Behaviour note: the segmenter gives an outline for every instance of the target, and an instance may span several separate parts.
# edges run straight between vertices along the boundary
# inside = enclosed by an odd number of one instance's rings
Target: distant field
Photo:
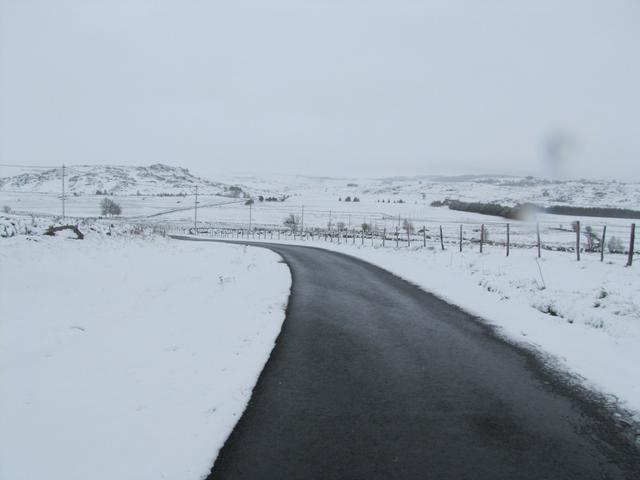
[[[492,240],[504,237],[507,222],[512,224],[512,241],[517,242],[520,234],[524,243],[532,243],[535,232],[535,223],[518,221],[474,213],[451,210],[445,207],[429,207],[430,199],[418,195],[403,195],[403,203],[386,203],[386,198],[380,195],[362,195],[359,202],[345,202],[340,193],[319,191],[292,192],[291,197],[284,202],[255,202],[250,209],[243,198],[239,200],[213,195],[199,195],[198,222],[224,227],[248,228],[250,220],[252,227],[272,229],[283,228],[283,220],[290,214],[298,215],[306,228],[327,228],[330,222],[333,229],[341,226],[348,230],[360,230],[362,223],[370,224],[373,230],[391,232],[406,219],[412,222],[416,231],[426,226],[427,230],[437,229],[442,224],[446,236],[457,239],[460,224],[468,225],[465,230],[473,231],[478,229],[480,224],[485,224]],[[154,222],[177,222],[191,224],[194,220],[194,196],[177,197],[141,196],[112,196],[123,208],[123,219]],[[627,236],[630,220],[592,217],[567,216],[542,213],[537,215],[543,237],[556,239],[560,244],[573,245],[574,238],[570,222],[579,219],[584,227],[590,226],[599,231],[606,224],[609,229],[609,235]],[[15,213],[46,215],[61,215],[61,200],[58,196],[35,193],[16,193],[0,192],[0,206],[8,205]],[[95,195],[69,196],[66,201],[66,215],[73,217],[98,217],[100,213],[100,203],[104,197]]]
[[[401,232],[404,219],[412,223],[415,230],[412,242],[422,242],[422,229],[426,228],[426,236],[435,242],[441,225],[445,242],[456,243],[459,239],[459,229],[462,224],[465,241],[478,241],[481,223],[485,225],[488,243],[503,244],[506,240],[506,223],[511,223],[510,240],[514,246],[536,246],[536,221],[540,223],[542,245],[565,249],[573,249],[576,241],[571,222],[579,220],[583,230],[590,226],[595,236],[600,236],[604,225],[608,228],[607,239],[616,236],[626,245],[631,220],[595,217],[570,216],[540,213],[529,222],[510,220],[500,217],[430,206],[431,202],[448,198],[470,201],[496,202],[504,205],[531,202],[541,205],[590,206],[601,208],[638,208],[640,204],[640,185],[611,182],[552,182],[536,179],[505,177],[465,177],[461,179],[430,180],[425,178],[401,179],[350,179],[264,176],[262,177],[225,177],[218,179],[226,184],[240,185],[244,192],[251,192],[255,202],[250,209],[244,198],[236,199],[209,194],[198,196],[198,224],[202,226],[243,229],[254,228],[271,230],[284,228],[282,221],[291,214],[295,214],[307,229],[341,228],[349,232],[359,232],[364,222],[379,236],[384,231],[393,236],[397,226]],[[183,196],[121,195],[112,196],[123,208],[122,220],[140,222],[194,225],[195,194]],[[21,193],[0,191],[0,208],[5,205],[17,213],[45,215],[61,215],[61,195],[54,193]],[[67,196],[66,215],[73,217],[98,217],[103,196],[85,193]],[[260,202],[259,195],[286,196],[286,202]]]

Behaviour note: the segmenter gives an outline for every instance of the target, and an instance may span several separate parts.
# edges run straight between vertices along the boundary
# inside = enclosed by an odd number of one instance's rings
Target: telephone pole
[[[62,198],[61,196],[62,204],[62,219],[66,218],[65,217],[65,166],[63,163],[62,168]]]
[[[301,232],[305,231],[304,230],[304,205],[302,205],[301,210],[302,208],[301,215]]]
[[[251,231],[252,227],[252,209],[253,201],[254,200],[250,199],[249,204],[249,231]]]
[[[197,235],[197,219],[198,199],[198,185],[196,185],[195,190],[195,200],[194,219],[194,234]]]

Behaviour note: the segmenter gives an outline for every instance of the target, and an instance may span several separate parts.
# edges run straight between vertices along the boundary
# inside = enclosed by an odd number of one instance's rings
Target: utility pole
[[[62,217],[64,220],[65,216],[65,166],[63,163],[62,168],[62,198],[61,196],[62,204]]]
[[[196,185],[195,190],[195,200],[194,219],[194,234],[197,235],[197,219],[198,199],[198,185]]]
[[[333,211],[329,210],[329,222],[328,227],[331,232],[332,229],[332,212]]]
[[[251,199],[249,203],[249,230],[251,233],[252,227],[252,210],[253,200]]]
[[[580,261],[580,232],[581,228],[580,225],[580,221],[576,221],[575,223],[576,239],[576,253],[577,261]]]
[[[301,233],[304,232],[304,205],[302,205],[301,210],[302,208],[301,215]]]
[[[626,265],[627,267],[631,267],[633,263],[633,258],[635,246],[635,234],[636,224],[632,222],[631,228],[630,239],[628,256],[628,260]]]

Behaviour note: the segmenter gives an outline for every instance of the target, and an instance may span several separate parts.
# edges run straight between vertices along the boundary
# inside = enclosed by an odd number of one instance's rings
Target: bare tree
[[[122,209],[120,205],[113,200],[109,198],[104,198],[101,202],[100,207],[101,205],[101,211],[103,216],[114,216],[122,214]]]
[[[404,218],[402,227],[404,231],[408,234],[410,234],[414,232],[414,227],[411,221],[407,219],[405,219]]]
[[[362,223],[361,226],[362,231],[366,233],[368,233],[369,232],[371,227],[370,224],[366,223]]]
[[[289,214],[289,216],[284,219],[283,224],[285,226],[290,229],[295,233],[297,231],[299,226],[301,222],[301,218],[298,216],[293,214]]]
[[[587,245],[586,250],[589,252],[596,252],[600,251],[601,245],[601,239],[597,236],[590,225],[585,228],[584,234],[587,241]]]

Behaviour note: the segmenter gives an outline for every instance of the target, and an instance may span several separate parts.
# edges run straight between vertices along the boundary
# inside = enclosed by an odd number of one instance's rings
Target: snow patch
[[[0,253],[0,446],[0,477],[14,480],[40,478],[63,479],[197,479],[206,476],[218,452],[244,410],[257,379],[273,347],[283,321],[291,281],[288,269],[271,251],[240,246],[177,242],[154,236],[108,236],[96,234],[79,241],[56,237],[3,238]]]

